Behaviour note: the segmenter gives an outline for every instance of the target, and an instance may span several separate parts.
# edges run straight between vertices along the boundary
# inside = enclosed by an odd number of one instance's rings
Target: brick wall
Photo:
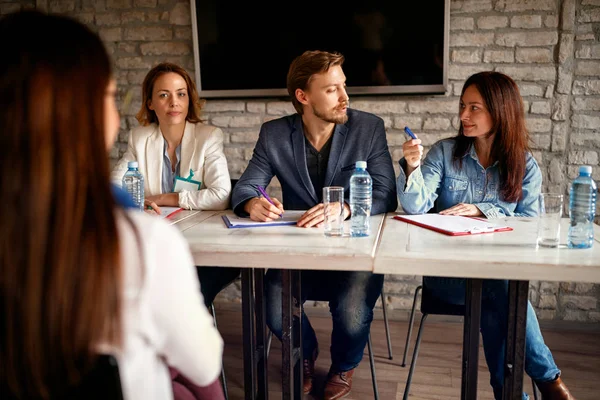
[[[542,169],[545,190],[567,193],[569,182],[576,176],[578,164],[594,165],[594,178],[600,182],[600,0],[451,0],[450,64],[448,93],[436,96],[406,96],[352,97],[351,107],[376,113],[385,120],[391,154],[395,162],[402,156],[401,146],[405,139],[401,129],[406,125],[410,125],[428,147],[439,139],[456,134],[459,122],[457,115],[458,96],[464,81],[469,75],[482,70],[495,70],[510,74],[518,83],[525,101],[528,128],[534,141],[534,154]],[[192,33],[189,2],[172,0],[60,0],[14,1],[0,0],[0,15],[25,7],[72,14],[99,32],[114,60],[120,94],[134,89],[134,102],[128,110],[123,110],[120,139],[110,155],[114,162],[125,149],[128,129],[137,126],[134,115],[140,105],[140,86],[146,72],[156,63],[167,60],[179,63],[193,73]],[[222,128],[226,135],[225,148],[232,177],[239,177],[248,164],[261,122],[294,112],[290,103],[283,99],[240,99],[228,101],[209,100],[203,113],[208,122]],[[530,298],[541,319],[553,319],[600,322],[600,285],[577,283],[531,282]],[[387,276],[385,287],[388,305],[397,310],[406,310],[412,305],[412,294],[421,277]],[[220,301],[239,301],[239,288],[232,286],[220,296]],[[276,195],[279,191],[276,181],[269,189]]]

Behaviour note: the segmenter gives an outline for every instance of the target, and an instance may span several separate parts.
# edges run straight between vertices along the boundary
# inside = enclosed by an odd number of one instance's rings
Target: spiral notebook
[[[512,231],[511,227],[497,224],[481,218],[470,217],[450,215],[430,214],[423,214],[419,215],[397,215],[392,218],[409,223],[444,234],[452,236],[461,236],[488,233]]]

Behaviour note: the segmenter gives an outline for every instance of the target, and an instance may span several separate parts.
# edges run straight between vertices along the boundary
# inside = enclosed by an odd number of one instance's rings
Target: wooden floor
[[[420,351],[409,397],[413,399],[456,399],[460,397],[462,342],[462,323],[450,322],[428,321],[425,325]],[[562,377],[578,400],[600,400],[600,331],[566,331],[562,329],[542,329],[545,339],[552,352],[558,366],[562,371]],[[371,333],[373,343],[380,400],[402,399],[409,368],[409,360],[405,368],[401,367],[408,322],[390,320],[390,327],[393,350],[393,360],[389,360],[383,320],[374,320]],[[243,370],[241,312],[236,310],[218,309],[217,313],[219,330],[225,341],[224,367],[226,372],[229,400],[243,399]],[[319,340],[321,353],[316,365],[316,397],[305,396],[306,400],[319,398],[330,363],[329,353],[331,321],[328,317],[312,315],[310,319]],[[362,362],[355,372],[352,393],[345,399],[374,399],[367,349]],[[281,346],[278,340],[274,338],[269,359],[269,400],[281,399]],[[479,364],[478,399],[493,399],[486,363],[481,348]],[[418,326],[419,314],[413,332],[410,356],[412,352]],[[525,376],[525,391],[531,395],[531,380]]]

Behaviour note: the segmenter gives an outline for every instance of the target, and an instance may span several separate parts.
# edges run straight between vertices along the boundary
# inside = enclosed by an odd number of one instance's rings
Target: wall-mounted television
[[[191,9],[196,80],[200,96],[206,98],[262,97],[286,97],[286,77],[291,61],[306,50],[338,51],[345,56],[344,70],[349,94],[407,94],[444,93],[447,87],[450,0],[423,0],[419,1],[383,0],[338,2],[306,0],[294,3],[269,0],[254,1],[242,0],[191,0]]]

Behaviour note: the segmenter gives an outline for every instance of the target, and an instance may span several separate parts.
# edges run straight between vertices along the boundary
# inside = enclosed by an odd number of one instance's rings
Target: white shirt
[[[124,277],[123,348],[114,352],[118,359],[122,386],[126,400],[173,400],[172,386],[167,365],[175,368],[197,385],[206,386],[218,378],[222,365],[223,342],[203,301],[196,272],[187,243],[178,230],[159,218],[136,211],[128,211],[132,224],[121,214],[118,218],[119,243]],[[138,232],[139,242],[133,230]]]

